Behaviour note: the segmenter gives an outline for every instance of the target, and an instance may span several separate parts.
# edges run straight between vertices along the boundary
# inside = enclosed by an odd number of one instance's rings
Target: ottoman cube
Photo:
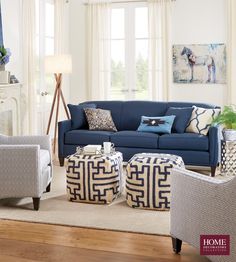
[[[134,208],[140,208],[156,210],[169,210],[170,206],[170,172],[173,167],[177,167],[184,168],[184,163],[181,157],[173,155],[167,154],[150,154],[145,153],[134,155],[128,163],[127,167],[126,190],[126,199],[128,205]]]
[[[77,153],[69,157],[67,163],[67,196],[70,201],[90,203],[105,204],[109,204],[117,197],[120,192],[121,188],[122,168],[123,168],[122,163],[123,160],[121,152],[115,152],[108,155],[91,155],[79,154]]]

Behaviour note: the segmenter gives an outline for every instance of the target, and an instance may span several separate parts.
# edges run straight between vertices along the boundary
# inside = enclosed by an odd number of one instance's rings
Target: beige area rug
[[[165,211],[161,212],[155,211],[136,209],[131,208],[126,204],[124,196],[120,197],[110,205],[104,205],[86,204],[71,202],[68,201],[66,195],[66,180],[64,167],[54,166],[54,178],[52,184],[51,192],[43,195],[41,202],[40,211],[33,211],[32,198],[0,200],[0,219],[6,219],[41,223],[65,225],[83,227],[133,232],[142,233],[164,235],[169,235],[169,212]]]

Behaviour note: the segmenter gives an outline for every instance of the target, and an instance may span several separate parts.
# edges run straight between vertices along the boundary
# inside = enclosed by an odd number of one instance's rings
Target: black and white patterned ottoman
[[[129,161],[127,167],[126,190],[126,197],[128,205],[134,208],[140,208],[156,210],[169,210],[170,206],[170,172],[173,167],[179,167],[184,168],[184,163],[181,157],[175,155],[165,154],[150,154],[145,153],[134,155]]]
[[[67,196],[70,201],[90,203],[105,204],[109,204],[117,197],[121,190],[122,168],[123,168],[122,164],[123,158],[121,152],[115,152],[108,155],[90,155],[80,154],[76,153],[68,158],[67,165]]]

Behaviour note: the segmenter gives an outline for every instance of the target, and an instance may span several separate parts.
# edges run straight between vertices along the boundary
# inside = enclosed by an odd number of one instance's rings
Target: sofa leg
[[[51,183],[49,183],[46,189],[46,191],[47,193],[51,191]]]
[[[211,176],[214,177],[215,177],[216,170],[217,166],[211,166]]]
[[[33,202],[34,210],[38,211],[40,206],[40,197],[36,197],[38,198],[33,198]]]
[[[59,160],[60,166],[64,166],[64,157],[59,157]]]
[[[173,251],[176,253],[174,254],[178,254],[181,250],[182,242],[183,241],[177,238],[172,237],[172,241]]]

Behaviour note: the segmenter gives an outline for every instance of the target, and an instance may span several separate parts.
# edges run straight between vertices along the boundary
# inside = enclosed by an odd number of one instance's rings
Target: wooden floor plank
[[[103,261],[107,259],[110,261],[157,261],[170,262],[174,261],[193,262],[204,262],[208,260],[198,255],[195,249],[184,243],[181,255],[177,255],[173,254],[171,246],[171,239],[168,237],[120,232],[73,227],[21,222],[4,220],[0,220],[0,255],[11,256],[14,248],[17,247],[14,254],[24,259],[34,259],[37,261],[58,261],[54,258],[63,261],[58,258],[68,258],[64,261]],[[34,255],[30,254],[30,250],[36,250]],[[80,260],[74,259],[78,256]],[[110,258],[115,257],[115,260]]]

